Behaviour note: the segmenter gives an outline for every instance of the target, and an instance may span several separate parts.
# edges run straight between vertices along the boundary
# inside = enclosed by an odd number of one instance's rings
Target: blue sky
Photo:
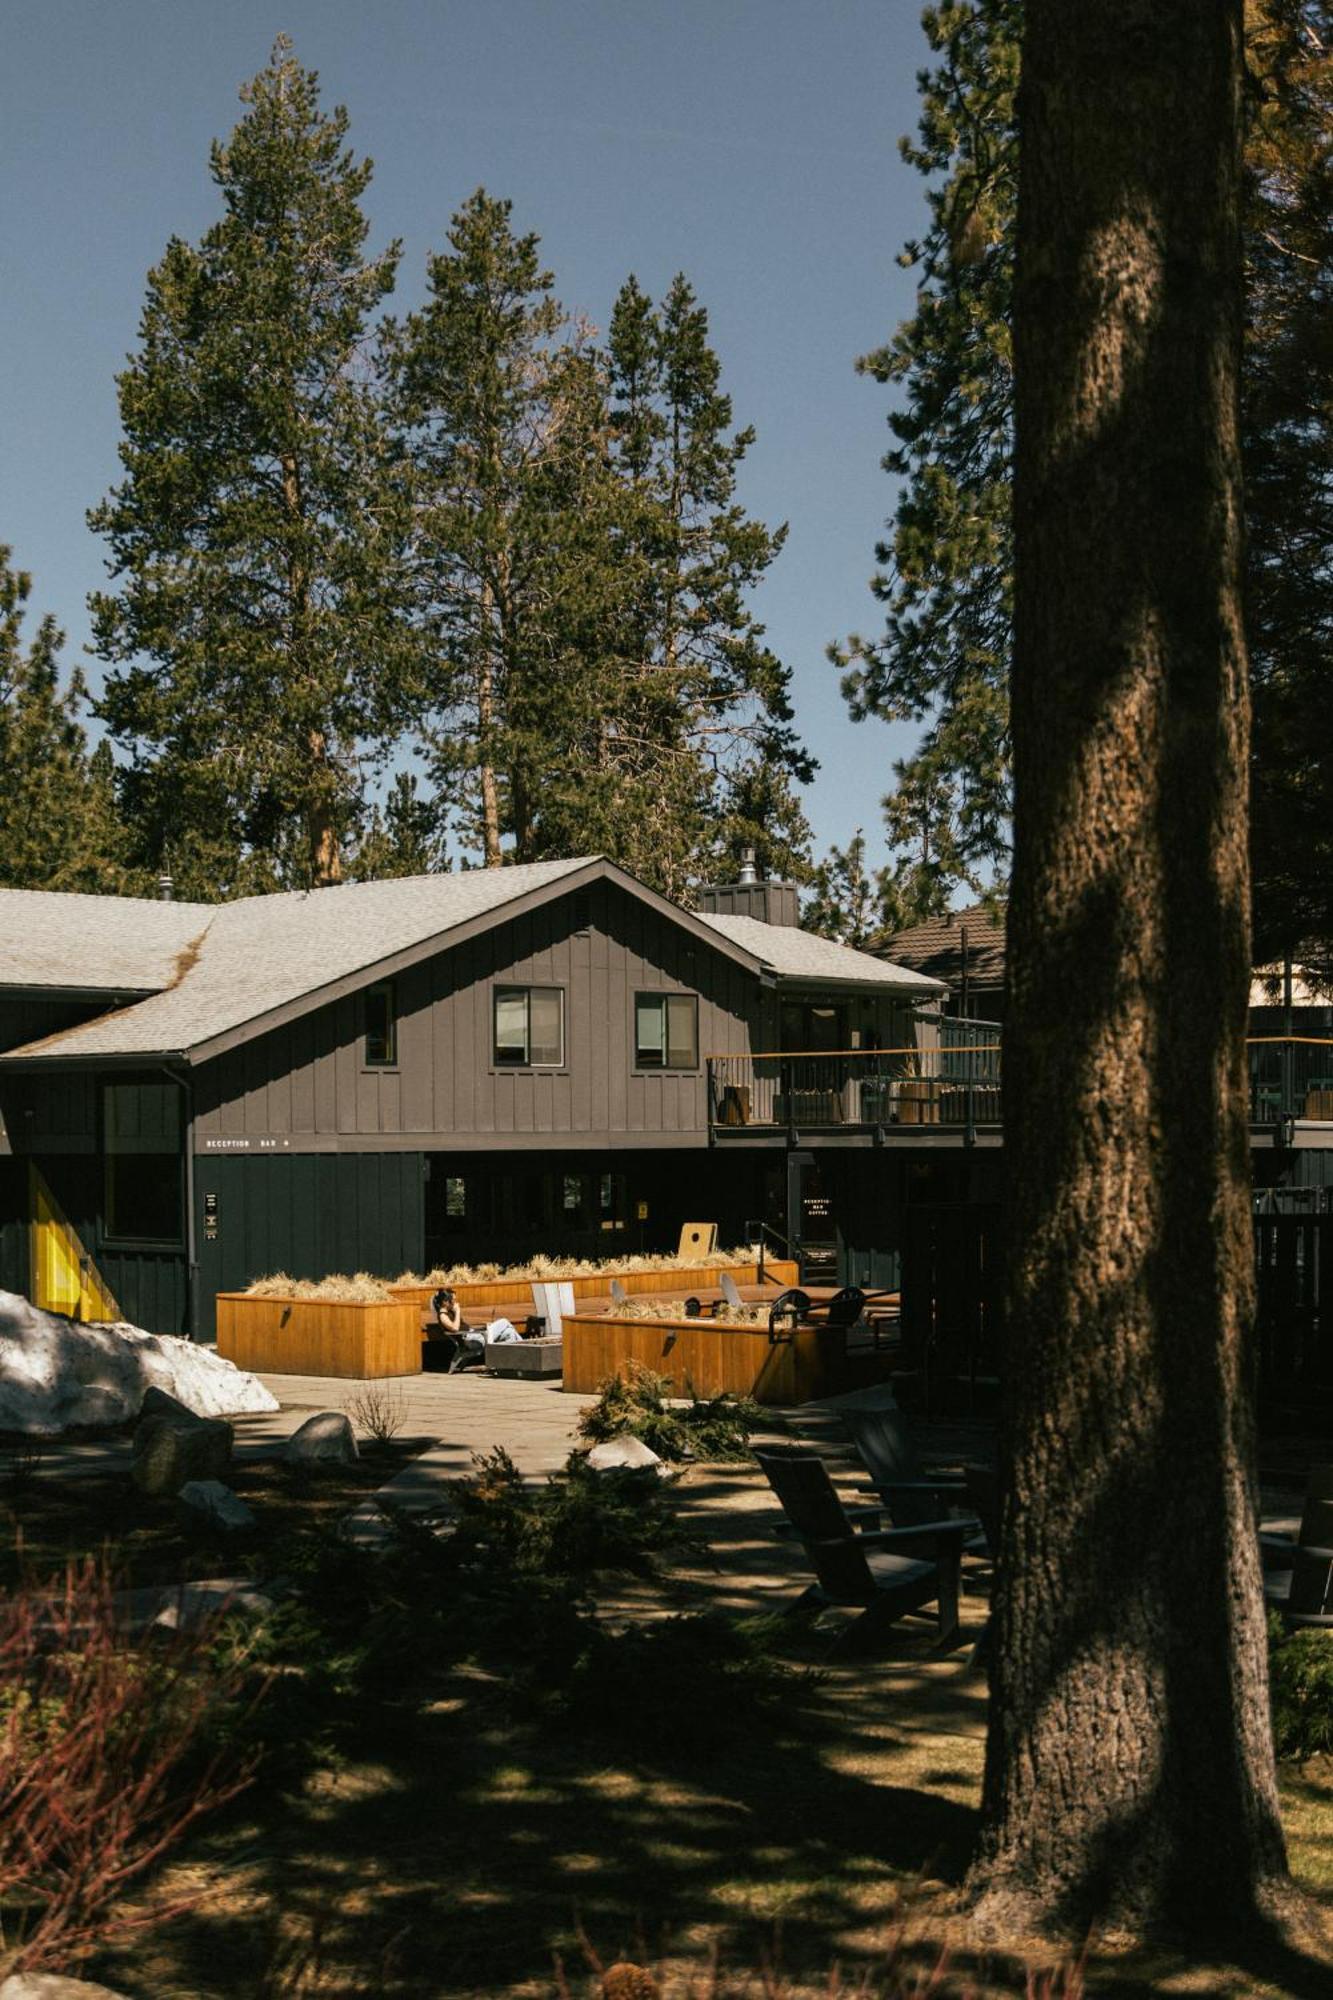
[[[0,537],[34,578],[32,613],[55,612],[77,658],[88,637],[85,595],[103,581],[103,547],[83,518],[118,475],[115,375],[135,342],[146,274],[173,233],[195,240],[218,213],[206,152],[241,116],[237,87],[264,64],[276,33],[291,33],[299,59],[320,72],[324,102],[348,105],[354,149],[376,161],[368,202],[374,247],[399,234],[406,247],[393,309],[418,302],[427,251],[441,247],[450,215],[478,183],[514,202],[516,226],[538,231],[562,300],[604,327],[617,289],[631,269],[655,297],[682,268],[707,306],[737,420],[759,432],[743,474],[742,501],[763,520],[790,523],[789,541],[756,601],[776,651],[793,666],[799,725],[823,767],[805,799],[820,850],[864,825],[876,859],[883,851],[878,802],[913,731],[849,722],[824,647],[851,629],[878,630],[880,613],[867,587],[893,488],[881,469],[888,393],[852,366],[912,307],[913,276],[894,261],[904,239],[922,228],[921,182],[898,158],[897,137],[916,124],[915,72],[928,60],[916,0],[379,0],[5,0],[0,102]]]

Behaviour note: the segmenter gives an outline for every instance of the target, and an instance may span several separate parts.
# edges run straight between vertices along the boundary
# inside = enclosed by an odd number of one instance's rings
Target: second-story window
[[[562,1067],[564,1062],[564,994],[561,988],[527,987],[496,987],[494,997],[494,1063],[501,1067]]]
[[[635,1003],[635,1059],[637,1068],[694,1069],[698,1065],[697,998],[688,994],[638,994]]]
[[[367,1066],[394,1066],[397,1060],[396,1035],[396,1011],[394,982],[384,981],[368,987],[364,997],[364,1058]]]

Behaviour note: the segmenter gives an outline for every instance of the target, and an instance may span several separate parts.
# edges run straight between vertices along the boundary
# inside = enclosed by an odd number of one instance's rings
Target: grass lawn
[[[372,1680],[352,1694],[326,1685],[299,1714],[306,1746],[268,1772],[223,1818],[204,1824],[146,1892],[146,1901],[199,1891],[192,1913],[103,1953],[88,1974],[151,2000],[210,2000],[233,1995],[554,1996],[558,1954],[572,1994],[594,1990],[587,1952],[659,1966],[666,1993],[710,1992],[709,1955],[716,1947],[723,1967],[716,1992],[830,1993],[829,1968],[840,1961],[849,1992],[895,1948],[903,1956],[884,1993],[922,1992],[905,1974],[953,1953],[946,1993],[1029,1991],[1017,1957],[980,1962],[955,1905],[975,1826],[985,1720],[985,1683],[963,1671],[965,1650],[935,1660],[925,1624],[901,1626],[891,1655],[869,1664],[821,1666],[821,1635],[793,1629],[782,1643],[788,1670],[741,1694],[705,1651],[647,1668],[637,1656],[590,1701],[541,1700],[542,1610],[535,1600],[529,1658],[510,1632],[510,1669],[475,1655],[441,1663],[429,1611],[407,1584],[376,1600],[394,1637]],[[695,1467],[677,1488],[689,1526],[712,1546],[712,1559],[676,1561],[665,1580],[602,1577],[596,1593],[602,1617],[638,1636],[669,1634],[668,1615],[710,1604],[741,1616],[773,1608],[798,1581],[792,1554],[770,1540],[767,1491],[749,1469]],[[94,1519],[121,1540],[135,1582],[218,1572],[218,1552],[184,1544],[172,1519],[72,1479],[37,1506],[29,1493],[5,1496],[33,1557],[73,1548]],[[1260,1940],[1245,1964],[1199,1964],[1164,1955],[1092,1953],[1086,1990],[1102,1994],[1329,1995],[1333,1978],[1315,1953],[1265,1954]],[[294,1486],[275,1466],[238,1469],[236,1483],[264,1521],[246,1562],[256,1575],[386,1476],[380,1465]],[[1333,1917],[1333,1759],[1283,1773],[1293,1868],[1327,1918]],[[776,1960],[788,1985],[760,1983],[754,1968]]]

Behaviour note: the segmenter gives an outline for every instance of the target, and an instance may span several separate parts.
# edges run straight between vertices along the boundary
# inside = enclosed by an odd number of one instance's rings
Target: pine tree
[[[211,148],[211,171],[224,211],[195,248],[176,238],[149,276],[139,349],[119,381],[124,479],[89,518],[109,540],[115,589],[92,599],[97,655],[114,666],[98,708],[114,739],[132,753],[125,794],[144,853],[194,895],[338,880],[344,842],[362,810],[363,771],[400,727],[406,657],[397,601],[402,508],[393,454],[378,411],[366,354],[371,317],[393,284],[399,246],[368,259],[362,202],[372,167],[346,150],[347,113],[320,111],[317,79],[279,38],[268,66],[240,94],[248,109],[228,141]]]
[[[883,802],[890,848],[899,855],[899,891],[905,919],[912,922],[946,907],[955,883],[980,891],[1007,866],[1010,804],[1007,689],[1012,613],[1012,363],[1010,329],[1015,183],[1014,110],[1021,16],[1020,0],[948,0],[923,12],[923,30],[939,62],[922,76],[920,137],[899,142],[903,158],[928,179],[929,230],[905,247],[899,262],[920,272],[915,310],[885,346],[860,360],[858,369],[903,392],[904,402],[888,418],[896,443],[882,463],[902,484],[873,588],[888,612],[886,630],[877,640],[858,636],[831,650],[853,718],[926,723],[917,751],[895,766],[895,788]]]
[[[982,1844],[974,1876],[982,1919],[1002,1930],[1116,1928],[1186,1933],[1212,1952],[1282,1896],[1285,1868],[1267,1691],[1265,1621],[1256,1535],[1249,1329],[1253,1278],[1243,1035],[1249,975],[1246,861],[1246,699],[1238,404],[1241,351],[1241,0],[1027,0],[1016,304],[1014,827],[1004,1098],[1010,1240],[1002,1483]]]
[[[871,871],[866,868],[866,844],[863,830],[858,828],[844,850],[832,844],[826,857],[815,867],[809,894],[802,907],[801,927],[859,950],[886,927],[885,895],[888,888],[887,871]]]
[[[421,795],[416,773],[398,771],[384,801],[373,801],[348,871],[355,880],[368,881],[448,871],[449,862],[441,815],[433,799]]]
[[[1328,330],[1328,304],[1333,278],[1333,11],[1325,0],[1254,0],[1247,10],[1252,81],[1248,164],[1248,304],[1243,420],[1248,565],[1246,606],[1254,712],[1251,772],[1255,943],[1260,961],[1296,951],[1307,941],[1333,936],[1333,742],[1319,725],[1330,694],[1327,636],[1333,621],[1333,349]]]
[[[414,562],[427,759],[448,816],[479,849],[487,867],[557,851],[566,837],[570,783],[595,715],[605,706],[598,662],[616,640],[617,571],[606,517],[609,498],[604,379],[588,339],[558,304],[534,234],[514,234],[511,205],[478,190],[452,220],[448,250],[428,261],[429,302],[391,337],[388,365],[395,410],[408,435],[415,510]]]
[[[101,743],[90,757],[79,715],[86,703],[86,687],[76,668],[62,687],[59,657],[65,638],[51,615],[44,616],[26,649],[21,628],[31,585],[29,575],[11,567],[11,549],[0,545],[0,881],[4,886],[125,894],[142,885],[126,865],[124,832],[116,810],[109,749]]]
[[[809,781],[816,767],[793,728],[789,670],[764,642],[764,628],[750,609],[749,598],[780,551],[787,532],[750,519],[735,499],[738,472],[754,436],[752,428],[732,432],[732,400],[722,391],[720,362],[710,343],[707,314],[683,275],[675,277],[659,310],[631,276],[616,301],[608,338],[616,460],[634,504],[625,539],[637,586],[620,726],[621,760],[650,798],[655,789],[662,800],[657,875],[669,894],[685,894],[701,853],[723,842],[734,852],[752,845],[788,873],[808,872],[808,833],[789,783]]]
[[[950,0],[922,17],[936,65],[923,75],[920,138],[902,141],[903,156],[929,178],[930,229],[900,259],[922,273],[915,311],[886,346],[858,364],[905,397],[889,421],[898,443],[883,462],[903,482],[874,588],[888,610],[884,635],[833,649],[853,716],[925,722],[919,750],[896,767],[896,789],[884,803],[900,898],[914,916],[944,907],[956,883],[975,889],[1007,868],[1009,807],[1008,687],[1012,613],[1012,371],[1010,323],[1021,0]],[[1333,540],[1326,469],[1333,440],[1333,351],[1324,328],[1333,268],[1329,148],[1333,133],[1333,10],[1325,0],[1247,0],[1246,240],[1248,325],[1242,388],[1247,538],[1247,606],[1253,687],[1253,868],[1258,946],[1267,957],[1307,935],[1333,932],[1333,756],[1308,717],[1323,704],[1323,636],[1333,615]]]

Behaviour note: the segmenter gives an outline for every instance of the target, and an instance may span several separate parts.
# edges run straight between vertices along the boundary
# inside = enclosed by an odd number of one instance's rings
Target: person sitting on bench
[[[442,1288],[434,1294],[432,1302],[440,1332],[438,1337],[452,1342],[448,1373],[484,1366],[486,1344],[516,1341],[522,1337],[505,1316],[486,1323],[484,1327],[471,1327],[464,1322],[456,1294],[449,1288]]]

